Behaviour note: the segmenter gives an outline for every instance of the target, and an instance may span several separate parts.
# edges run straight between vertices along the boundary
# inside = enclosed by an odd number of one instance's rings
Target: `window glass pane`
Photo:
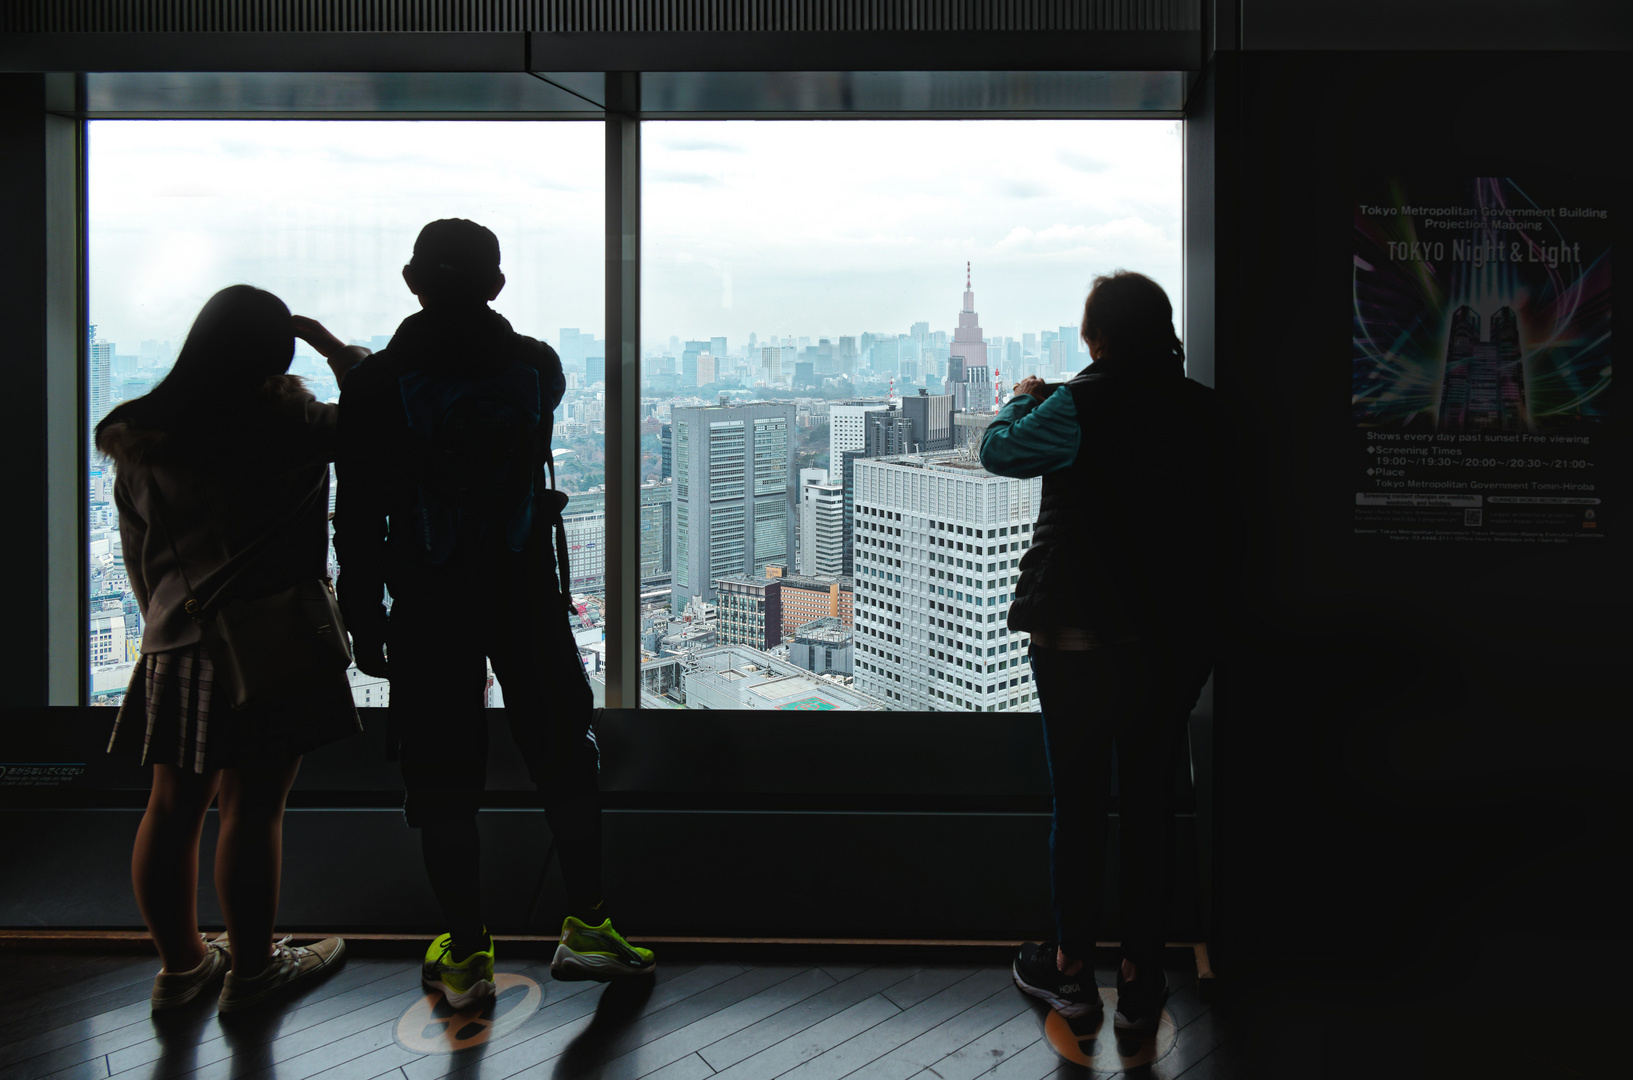
[[[92,426],[115,405],[147,392],[166,374],[204,300],[228,284],[247,283],[275,292],[294,312],[316,318],[343,340],[379,349],[418,305],[400,277],[420,227],[433,219],[464,216],[489,227],[499,236],[506,286],[493,305],[518,331],[551,343],[563,358],[568,388],[553,427],[560,486],[572,494],[568,515],[575,593],[579,593],[581,653],[594,664],[601,648],[603,436],[603,126],[597,123],[461,122],[99,121],[89,124],[89,326],[88,419]],[[88,476],[90,656],[93,703],[118,704],[141,646],[142,624],[124,567],[110,464],[93,452]],[[335,378],[310,346],[298,341],[293,366],[320,400],[336,400]],[[352,672],[359,705],[385,705],[386,685]],[[502,700],[490,673],[489,704]]]
[[[1182,312],[1182,142],[1176,121],[660,121],[643,126],[643,549],[670,555],[648,578],[642,606],[643,706],[661,707],[1035,711],[1025,635],[1009,634],[1004,621],[1037,510],[1041,481],[992,477],[972,455],[998,400],[1020,376],[1068,377],[1089,361],[1076,329],[1092,277],[1122,267],[1155,277]]]

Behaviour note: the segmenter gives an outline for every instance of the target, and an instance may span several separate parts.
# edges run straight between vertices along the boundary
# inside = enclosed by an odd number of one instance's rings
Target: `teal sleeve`
[[[1080,442],[1080,430],[1071,393],[1061,386],[1040,405],[1029,395],[1018,395],[1000,409],[983,436],[980,455],[982,466],[996,475],[1018,478],[1036,477],[1069,466],[1076,460]]]

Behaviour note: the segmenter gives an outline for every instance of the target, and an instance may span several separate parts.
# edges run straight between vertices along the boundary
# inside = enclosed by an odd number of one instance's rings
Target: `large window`
[[[568,390],[554,422],[559,484],[572,495],[568,516],[583,655],[592,669],[600,662],[603,589],[604,385],[602,238],[604,183],[603,126],[570,122],[92,121],[88,135],[89,421],[92,426],[114,405],[144,393],[165,375],[203,301],[226,284],[247,283],[268,289],[345,340],[379,349],[417,305],[399,277],[420,226],[435,218],[466,217],[488,226],[499,236],[507,285],[494,305],[519,331],[552,343],[564,359]],[[88,475],[90,684],[93,703],[118,704],[139,650],[142,624],[124,570],[110,464],[92,452]],[[323,401],[339,393],[327,367],[299,342],[293,369]],[[385,704],[387,686],[352,672],[359,705]],[[490,704],[500,699],[490,678]]]
[[[649,707],[1003,711],[1036,709],[1024,638],[1004,626],[1020,557],[1029,545],[1041,484],[988,475],[973,454],[987,421],[1019,376],[1067,377],[1089,362],[1076,328],[1091,278],[1121,266],[1151,274],[1181,310],[1182,143],[1175,121],[656,121],[642,127],[642,704]],[[666,536],[668,562],[647,563],[648,537]]]

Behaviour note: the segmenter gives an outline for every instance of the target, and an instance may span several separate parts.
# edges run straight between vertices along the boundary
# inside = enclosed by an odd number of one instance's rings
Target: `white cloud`
[[[750,331],[811,336],[906,328],[918,319],[949,330],[956,322],[966,260],[973,261],[978,305],[987,332],[1013,335],[1074,322],[1090,278],[1117,265],[1152,273],[1179,301],[1181,152],[1173,123],[1135,121],[664,121],[643,128],[644,328],[647,341],[726,334],[735,347]],[[121,348],[148,337],[179,341],[205,297],[226,284],[244,280],[271,289],[349,339],[389,333],[415,305],[397,276],[421,224],[441,216],[473,217],[499,233],[509,285],[495,306],[525,331],[554,340],[561,325],[602,333],[604,131],[599,123],[97,121],[90,133],[90,315]]]

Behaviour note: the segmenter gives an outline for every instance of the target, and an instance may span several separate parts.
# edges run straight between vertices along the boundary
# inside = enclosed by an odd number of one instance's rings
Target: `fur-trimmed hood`
[[[175,433],[162,429],[140,426],[128,420],[118,419],[116,409],[115,418],[96,434],[96,448],[119,465],[152,464],[163,459],[167,451],[179,442]],[[270,376],[258,390],[257,397],[275,413],[297,408],[315,399],[300,376],[289,374]]]

